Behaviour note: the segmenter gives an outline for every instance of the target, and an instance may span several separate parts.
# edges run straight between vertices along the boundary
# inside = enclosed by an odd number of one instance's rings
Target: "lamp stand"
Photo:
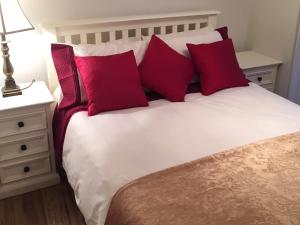
[[[22,95],[22,92],[19,86],[17,85],[16,84],[14,79],[12,76],[14,72],[14,70],[10,60],[9,50],[8,43],[4,34],[2,34],[1,37],[1,47],[3,59],[3,72],[6,77],[4,86],[2,89],[2,93],[3,97],[7,97],[19,95]]]

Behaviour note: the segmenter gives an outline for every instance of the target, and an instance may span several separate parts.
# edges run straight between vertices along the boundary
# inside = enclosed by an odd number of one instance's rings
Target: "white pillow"
[[[82,44],[74,46],[73,47],[75,56],[104,56],[118,54],[133,50],[136,59],[137,65],[141,62],[144,56],[145,52],[147,48],[147,42],[143,40],[125,39],[121,39],[123,40],[118,40],[110,42],[98,44]],[[86,92],[83,85],[79,71],[77,70],[79,76],[78,76],[80,88],[81,100],[82,103],[86,102],[87,100]]]
[[[74,52],[75,56],[104,56],[117,54],[126,52],[132,50],[133,50],[136,58],[137,64],[139,64],[142,60],[144,56],[147,47],[147,43],[143,40],[136,41],[125,39],[127,40],[121,40],[93,45],[93,44],[83,44],[75,46],[74,47]]]
[[[222,38],[222,37],[218,31],[206,31],[196,30],[198,31],[193,31],[171,34],[157,36],[161,39],[172,48],[179,53],[189,58],[190,58],[190,54],[189,53],[186,45],[187,43],[194,44],[209,44],[215,42],[224,40]],[[146,41],[150,42],[150,38]]]

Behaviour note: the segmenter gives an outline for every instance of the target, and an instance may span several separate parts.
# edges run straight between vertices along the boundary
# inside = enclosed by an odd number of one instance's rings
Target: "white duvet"
[[[129,109],[103,113],[93,117],[88,117],[86,112],[76,113],[71,119],[65,137],[63,157],[63,165],[65,169],[70,183],[74,190],[78,206],[83,214],[88,225],[103,225],[106,217],[110,202],[115,192],[124,185],[133,180],[144,175],[234,147],[264,139],[293,132],[300,131],[300,107],[254,84],[247,87],[234,88],[221,91],[213,95],[206,97],[198,93],[187,95],[185,103],[171,103],[165,100],[161,100],[150,102],[150,107]]]

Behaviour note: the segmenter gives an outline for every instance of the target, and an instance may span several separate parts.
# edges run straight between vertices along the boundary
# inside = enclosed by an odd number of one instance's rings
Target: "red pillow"
[[[147,99],[143,90],[133,51],[130,51],[120,54],[104,56],[75,57],[76,64],[80,72],[87,96],[88,102],[88,115],[92,116],[100,112],[135,107],[148,106]]]
[[[225,40],[229,38],[228,35],[228,27],[226,26],[224,27],[222,27],[215,30],[218,31],[222,37],[223,39],[224,40]]]
[[[54,64],[57,74],[58,78],[63,94],[63,98],[61,102],[58,107],[60,109],[64,109],[72,106],[79,105],[81,101],[80,96],[80,90],[78,78],[77,70],[74,59],[74,54],[73,49],[71,46],[60,44],[51,44],[51,51]]]
[[[201,44],[199,45],[187,44],[190,53],[193,61],[200,76],[201,90],[202,94],[207,96],[216,92],[220,90],[233,87],[244,86],[248,86],[248,82],[239,66],[236,56],[233,44],[231,39],[221,41],[210,44]]]
[[[147,88],[152,90],[158,93],[166,98],[171,101],[176,102],[180,102],[184,101],[184,97],[186,93],[188,85],[191,80],[194,73],[194,68],[192,62],[188,59],[182,55],[178,53],[156,36],[154,34],[151,39],[143,59],[139,66],[139,70],[141,74],[142,80],[143,85]]]

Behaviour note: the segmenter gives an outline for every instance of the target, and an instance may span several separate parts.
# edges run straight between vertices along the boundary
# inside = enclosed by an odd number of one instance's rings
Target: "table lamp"
[[[5,83],[4,87],[2,89],[2,93],[3,97],[8,97],[22,94],[20,87],[16,84],[14,79],[12,75],[14,71],[13,67],[10,61],[10,57],[9,53],[8,42],[6,39],[6,35],[21,32],[30,30],[35,29],[24,14],[19,4],[18,0],[0,0],[0,16],[1,22],[0,26],[1,44],[1,48],[3,56],[3,72],[6,76]]]

